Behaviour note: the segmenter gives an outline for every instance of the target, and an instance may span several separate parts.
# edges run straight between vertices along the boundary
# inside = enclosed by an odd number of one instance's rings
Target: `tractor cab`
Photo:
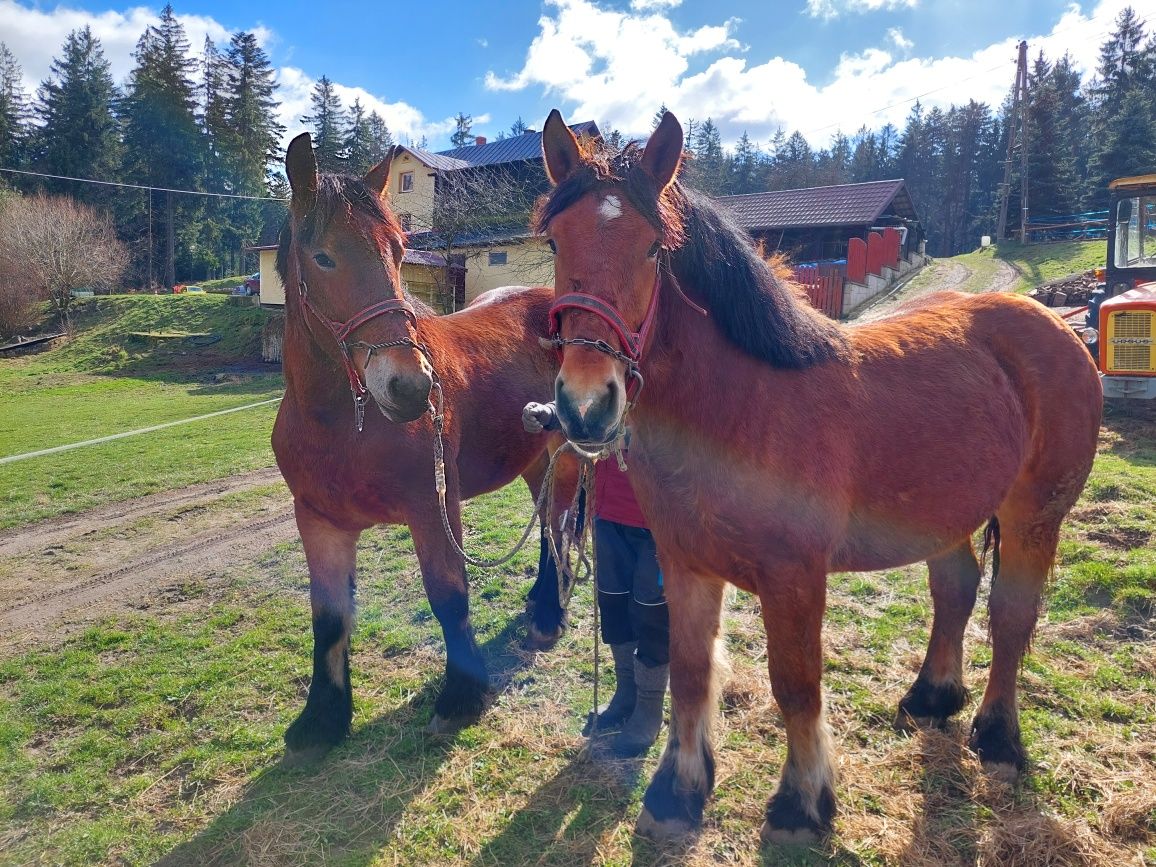
[[[1102,283],[1090,297],[1083,337],[1097,361],[1106,397],[1156,398],[1156,234],[1156,174],[1116,179],[1109,184],[1111,199],[1108,223],[1107,256]]]

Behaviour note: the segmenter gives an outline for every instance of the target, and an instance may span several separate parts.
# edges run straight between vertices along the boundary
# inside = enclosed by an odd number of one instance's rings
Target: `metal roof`
[[[719,197],[716,201],[730,210],[745,229],[752,230],[834,225],[868,225],[874,222],[890,207],[900,216],[914,219],[918,218],[902,178],[862,183],[798,189]]]
[[[520,135],[497,140],[481,145],[472,145],[434,153],[412,147],[405,148],[430,168],[447,171],[471,167],[476,167],[540,159],[542,154],[541,143],[542,133],[538,131],[529,131]],[[600,133],[594,120],[570,126],[571,130],[578,136],[598,137]]]

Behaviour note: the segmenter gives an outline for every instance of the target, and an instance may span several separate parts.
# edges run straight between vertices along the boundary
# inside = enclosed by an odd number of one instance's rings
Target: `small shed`
[[[903,257],[919,251],[925,235],[903,178],[887,180],[719,197],[716,201],[731,211],[741,225],[758,241],[762,242],[767,253],[784,252],[796,263],[829,261],[846,259],[850,240],[855,237],[866,241],[870,230],[894,227],[901,233]]]

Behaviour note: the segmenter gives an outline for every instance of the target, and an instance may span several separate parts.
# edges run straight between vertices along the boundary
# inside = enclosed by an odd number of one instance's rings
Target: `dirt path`
[[[0,534],[0,634],[5,637],[0,653],[13,653],[31,644],[63,637],[104,616],[162,601],[178,586],[202,583],[256,557],[273,546],[297,537],[290,499],[274,467],[107,506]]]
[[[1019,273],[1009,264],[997,259],[992,261],[996,270],[990,277],[982,280],[969,265],[954,259],[933,261],[894,294],[879,300],[853,318],[853,322],[862,324],[876,321],[892,314],[899,306],[929,293],[947,290],[955,290],[977,292],[1009,292],[1019,280]]]

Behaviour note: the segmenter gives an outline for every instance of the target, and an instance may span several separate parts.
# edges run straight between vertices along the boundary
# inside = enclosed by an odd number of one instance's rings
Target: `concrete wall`
[[[845,317],[871,300],[889,291],[901,279],[924,265],[927,258],[919,253],[912,253],[905,259],[901,259],[898,270],[887,267],[882,268],[882,275],[867,274],[865,285],[848,281],[844,282],[843,297],[843,316]]]

